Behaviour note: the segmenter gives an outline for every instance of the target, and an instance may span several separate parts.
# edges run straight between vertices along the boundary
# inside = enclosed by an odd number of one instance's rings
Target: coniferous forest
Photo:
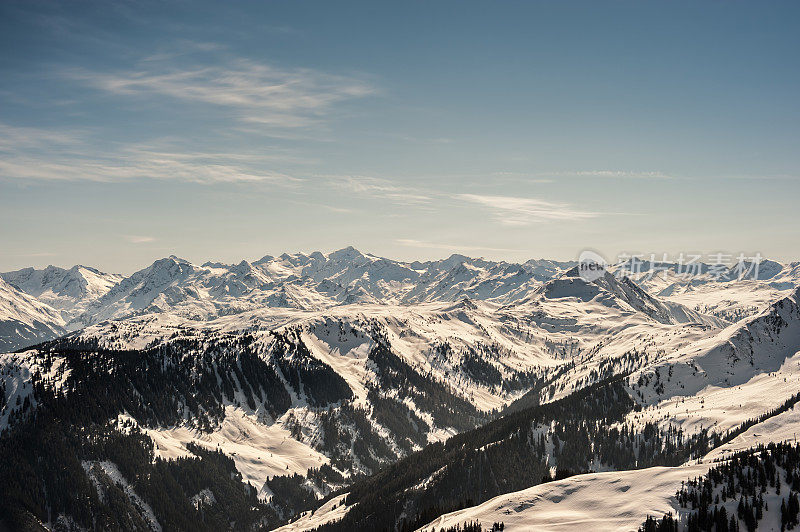
[[[680,530],[692,532],[737,532],[743,529],[752,532],[765,522],[767,529],[794,530],[798,527],[800,483],[800,445],[787,443],[770,443],[731,456],[712,468],[702,477],[687,480],[675,494],[680,508],[680,519],[670,514],[657,518],[649,516],[640,530],[646,532]]]
[[[674,427],[660,427],[650,422],[635,427],[625,419],[640,408],[629,393],[625,375],[600,381],[557,400],[543,404],[519,402],[487,419],[443,384],[425,377],[394,354],[379,332],[368,358],[375,365],[377,382],[367,387],[371,410],[353,405],[349,389],[332,369],[309,354],[297,333],[275,334],[272,364],[267,363],[248,335],[187,337],[139,350],[114,350],[83,339],[68,337],[39,346],[25,401],[1,405],[9,420],[0,441],[3,522],[16,529],[47,522],[61,528],[138,530],[150,519],[170,529],[266,529],[282,524],[344,492],[350,510],[341,521],[325,524],[319,530],[412,530],[447,512],[478,504],[495,496],[602,467],[621,470],[682,463],[701,456],[756,423],[792,408],[800,396],[732,431],[719,434],[706,430],[689,435]],[[291,474],[266,477],[259,486],[244,483],[231,458],[219,451],[190,446],[188,457],[170,460],[156,456],[153,441],[135,424],[118,417],[125,413],[146,426],[188,424],[200,432],[213,430],[223,417],[225,403],[259,409],[274,417],[287,411],[290,392],[316,403],[322,431],[316,446],[331,457],[331,464],[310,469],[306,475]],[[680,501],[697,512],[690,524],[699,528],[730,519],[732,509],[716,508],[716,499],[739,496],[742,526],[751,527],[765,511],[766,502],[749,479],[712,494],[705,483],[687,484]],[[443,442],[426,444],[427,422],[409,409],[403,398],[425,406],[437,425],[458,427],[462,432]],[[797,475],[789,468],[783,503],[786,529],[796,526]],[[667,517],[648,520],[645,526],[671,526]],[[339,471],[352,469],[357,462],[364,471],[346,478]],[[390,441],[376,431],[372,419],[390,431]],[[767,460],[764,466],[767,481],[773,481],[774,469]],[[263,487],[273,495],[267,502],[257,496]],[[791,454],[776,465],[794,464]]]

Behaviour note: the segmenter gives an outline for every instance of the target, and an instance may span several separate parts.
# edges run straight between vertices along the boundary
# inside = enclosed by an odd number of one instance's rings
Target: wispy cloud
[[[64,69],[57,72],[58,82],[70,81],[94,88],[116,97],[143,101],[149,110],[158,109],[168,113],[186,103],[193,116],[215,113],[216,126],[184,138],[163,139],[156,136],[144,141],[131,141],[124,132],[102,125],[92,129],[74,131],[13,126],[0,123],[0,178],[30,180],[74,180],[108,182],[138,179],[166,179],[200,183],[265,182],[287,185],[299,182],[297,166],[309,162],[288,156],[287,147],[263,146],[263,136],[297,140],[319,135],[330,118],[338,111],[340,103],[374,94],[378,89],[358,77],[334,74],[306,68],[282,68],[232,55],[226,48],[210,43],[178,42],[172,47],[144,55],[126,68],[108,70]],[[209,153],[207,146],[220,146]]]
[[[333,187],[348,191],[368,197],[386,199],[402,204],[425,204],[432,200],[432,193],[412,187],[398,185],[386,179],[368,176],[350,175],[318,175],[314,177],[325,179]]]
[[[497,171],[490,174],[494,179],[500,179],[509,180],[517,182],[523,182],[526,184],[550,184],[556,182],[551,178],[545,178],[535,174],[521,172],[501,171]],[[535,175],[535,177],[531,176]]]
[[[535,198],[527,198],[491,195],[465,194],[457,194],[454,198],[483,206],[493,212],[494,219],[503,225],[512,226],[524,226],[539,222],[578,220],[596,217],[598,213],[579,210],[568,204],[550,202]]]
[[[7,153],[26,149],[57,148],[62,149],[75,146],[81,143],[78,135],[86,135],[83,131],[54,131],[38,128],[14,126],[0,122],[0,152]]]
[[[188,58],[184,57],[178,62],[168,53],[151,55],[140,61],[132,68],[113,72],[76,69],[62,71],[63,77],[115,95],[130,96],[162,96],[179,101],[209,105],[229,111],[231,119],[278,130],[305,128],[318,125],[337,103],[374,94],[378,91],[373,85],[356,77],[328,73],[306,68],[283,69],[264,63],[227,55],[212,47],[208,47],[203,62],[187,66]]]
[[[594,170],[592,171],[570,171],[550,173],[541,175],[572,177],[590,177],[617,179],[653,179],[676,180],[697,179],[691,175],[673,174],[657,171],[637,171],[615,170]],[[738,174],[724,173],[726,174],[708,175],[704,176],[704,179],[712,179],[729,180],[733,179],[754,180],[795,180],[799,178],[798,174]]]
[[[441,243],[412,239],[397,239],[395,242],[401,245],[409,247],[429,249],[434,249],[457,252],[478,252],[482,251],[495,252],[522,252],[525,250],[510,248],[505,248],[447,243]]]
[[[336,205],[331,205],[326,203],[322,203],[310,202],[306,200],[289,200],[289,202],[302,207],[307,208],[311,207],[320,209],[334,213],[339,214],[350,214],[356,211],[350,208],[343,207]]]
[[[319,207],[328,211],[341,214],[348,214],[354,212],[352,209],[346,208],[330,205],[324,204],[320,204]]]
[[[672,176],[659,171],[638,171],[616,170],[590,170],[586,171],[557,172],[553,175],[567,176],[586,177],[613,178],[636,179],[668,179]]]
[[[151,236],[133,235],[125,235],[124,238],[129,242],[133,244],[138,244],[151,243],[156,241],[156,238]]]
[[[53,131],[42,129],[13,127],[0,123],[0,178],[28,180],[55,180],[111,182],[139,179],[153,179],[176,180],[199,183],[242,182],[267,182],[285,184],[297,182],[297,178],[286,174],[264,169],[277,160],[288,160],[284,154],[272,154],[187,151],[166,141],[160,142],[160,149],[153,144],[131,144],[99,149],[94,138],[83,131]]]

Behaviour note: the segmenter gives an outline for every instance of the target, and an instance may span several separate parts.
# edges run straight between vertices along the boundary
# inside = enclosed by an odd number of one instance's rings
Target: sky
[[[329,251],[352,245],[365,252],[405,260],[442,258],[454,253],[513,261],[531,258],[575,259],[584,248],[605,254],[758,253],[780,261],[799,260],[800,138],[800,3],[723,1],[459,2],[55,2],[3,0],[0,13],[0,272],[30,266],[83,264],[126,275],[172,253],[195,262],[252,260],[285,252]]]

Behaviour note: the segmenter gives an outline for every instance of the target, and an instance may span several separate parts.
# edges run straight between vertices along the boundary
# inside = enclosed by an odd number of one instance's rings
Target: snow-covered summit
[[[680,304],[667,301],[652,296],[627,277],[618,277],[608,272],[594,281],[588,281],[579,275],[578,267],[576,266],[535,288],[525,302],[529,304],[540,305],[550,300],[567,299],[586,304],[594,304],[618,309],[625,312],[640,312],[658,322],[666,324],[691,323],[704,324],[717,327],[723,325],[724,321],[703,315]]]
[[[94,268],[81,265],[76,265],[71,268],[66,269],[50,265],[43,269],[26,268],[0,274],[1,278],[19,290],[60,311],[64,319],[68,320],[83,312],[88,304],[102,296],[122,279],[122,275],[104,273]]]
[[[19,290],[0,278],[0,351],[11,351],[44,340],[59,336],[65,332],[63,319],[58,311]]]

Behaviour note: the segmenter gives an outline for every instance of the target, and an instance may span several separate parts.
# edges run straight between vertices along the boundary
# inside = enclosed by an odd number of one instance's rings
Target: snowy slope
[[[103,273],[96,269],[80,265],[76,265],[69,269],[50,266],[40,270],[28,268],[0,274],[1,278],[19,290],[60,311],[63,318],[66,322],[83,312],[88,304],[102,296],[122,279],[121,275]]]
[[[220,449],[233,458],[237,470],[242,474],[243,480],[259,488],[259,496],[270,496],[264,485],[265,479],[270,476],[299,473],[304,476],[310,467],[318,467],[329,462],[329,458],[307,445],[294,439],[281,420],[274,423],[228,404],[223,422],[212,433],[204,432],[184,426],[149,428],[143,426],[143,430],[155,443],[155,455],[167,459],[190,456],[187,445],[193,443],[210,450]],[[129,422],[138,426],[136,419],[120,414],[119,423]]]
[[[441,516],[418,530],[425,531],[463,524],[467,521],[479,521],[486,530],[496,522],[503,522],[506,530],[574,530],[578,527],[590,527],[597,530],[638,530],[647,515],[660,516],[670,513],[679,518],[687,510],[680,508],[674,494],[685,481],[704,475],[719,459],[724,459],[734,453],[772,442],[794,442],[800,427],[800,406],[756,425],[730,442],[710,452],[700,461],[678,467],[657,467],[631,471],[609,472],[578,475],[562,480],[539,485],[523,490],[498,496],[481,504]],[[347,508],[343,507],[336,513],[329,511],[307,516],[288,530],[307,530],[344,514]],[[759,526],[759,530],[776,530],[773,516],[768,516]],[[771,508],[779,509],[780,498],[770,494],[768,503]],[[728,507],[729,515],[735,514],[736,500],[732,500]],[[786,486],[783,493],[790,491]]]
[[[800,288],[790,295],[776,302],[756,316],[744,320],[675,351],[672,355],[630,377],[632,393],[647,407],[637,417],[640,421],[659,420],[662,425],[678,425],[688,432],[694,432],[703,427],[714,427],[718,430],[726,430],[781,404],[800,389]]]
[[[347,494],[343,494],[332,498],[314,512],[306,511],[300,518],[293,522],[275,529],[275,532],[299,532],[308,530],[312,530],[320,526],[340,519],[346,514],[349,509],[344,503]]]
[[[664,299],[682,304],[697,311],[718,316],[729,321],[736,321],[756,314],[800,285],[800,264],[792,263],[784,265],[773,261],[765,260],[751,270],[749,263],[741,267],[735,266],[731,268],[712,266],[700,263],[690,266],[671,263],[652,263],[646,261],[635,266],[624,264],[617,266],[614,271],[622,271],[648,292]],[[637,271],[631,272],[631,267]]]
[[[600,278],[593,282],[589,282],[580,277],[577,267],[574,267],[534,290],[526,301],[535,303],[546,300],[571,298],[580,301],[598,303],[605,306],[618,308],[623,311],[634,311],[644,313],[656,321],[667,324],[692,323],[719,326],[725,321],[712,318],[686,308],[681,305],[661,300],[652,296],[627,277],[618,277],[607,272]]]
[[[383,330],[392,349],[406,363],[437,379],[445,381],[478,408],[485,410],[502,407],[526,390],[525,385],[514,391],[500,385],[521,372],[546,371],[577,359],[584,360],[588,372],[609,357],[615,357],[653,343],[677,348],[706,337],[711,330],[721,329],[725,322],[652,297],[627,280],[618,281],[610,276],[595,283],[588,283],[577,277],[565,275],[541,285],[527,300],[506,305],[466,299],[456,302],[409,305],[372,304],[342,305],[314,311],[295,308],[264,308],[200,322],[166,313],[147,314],[126,321],[90,326],[81,333],[82,337],[99,339],[104,345],[116,348],[138,348],[192,329],[233,333],[249,331],[262,336],[265,332],[298,327],[312,355],[333,368],[348,382],[359,402],[363,402],[365,391],[364,385],[369,379],[366,355],[373,345],[368,331],[375,323]],[[464,369],[465,357],[478,356],[498,373],[499,379],[490,383],[477,379]],[[183,267],[194,275],[195,269],[186,263]],[[492,356],[485,360],[487,349]]]
[[[65,332],[63,319],[56,310],[18,290],[0,278],[0,352],[11,351],[59,336]]]
[[[485,530],[490,530],[493,523],[502,521],[509,532],[521,530],[560,531],[588,530],[607,531],[636,531],[647,515],[660,515],[673,510],[674,494],[681,482],[705,473],[709,466],[702,464],[683,467],[657,467],[633,471],[597,473],[579,475],[562,480],[538,485],[525,490],[501,495],[479,505],[441,516],[418,530],[427,531],[463,524],[467,521],[479,521]]]

